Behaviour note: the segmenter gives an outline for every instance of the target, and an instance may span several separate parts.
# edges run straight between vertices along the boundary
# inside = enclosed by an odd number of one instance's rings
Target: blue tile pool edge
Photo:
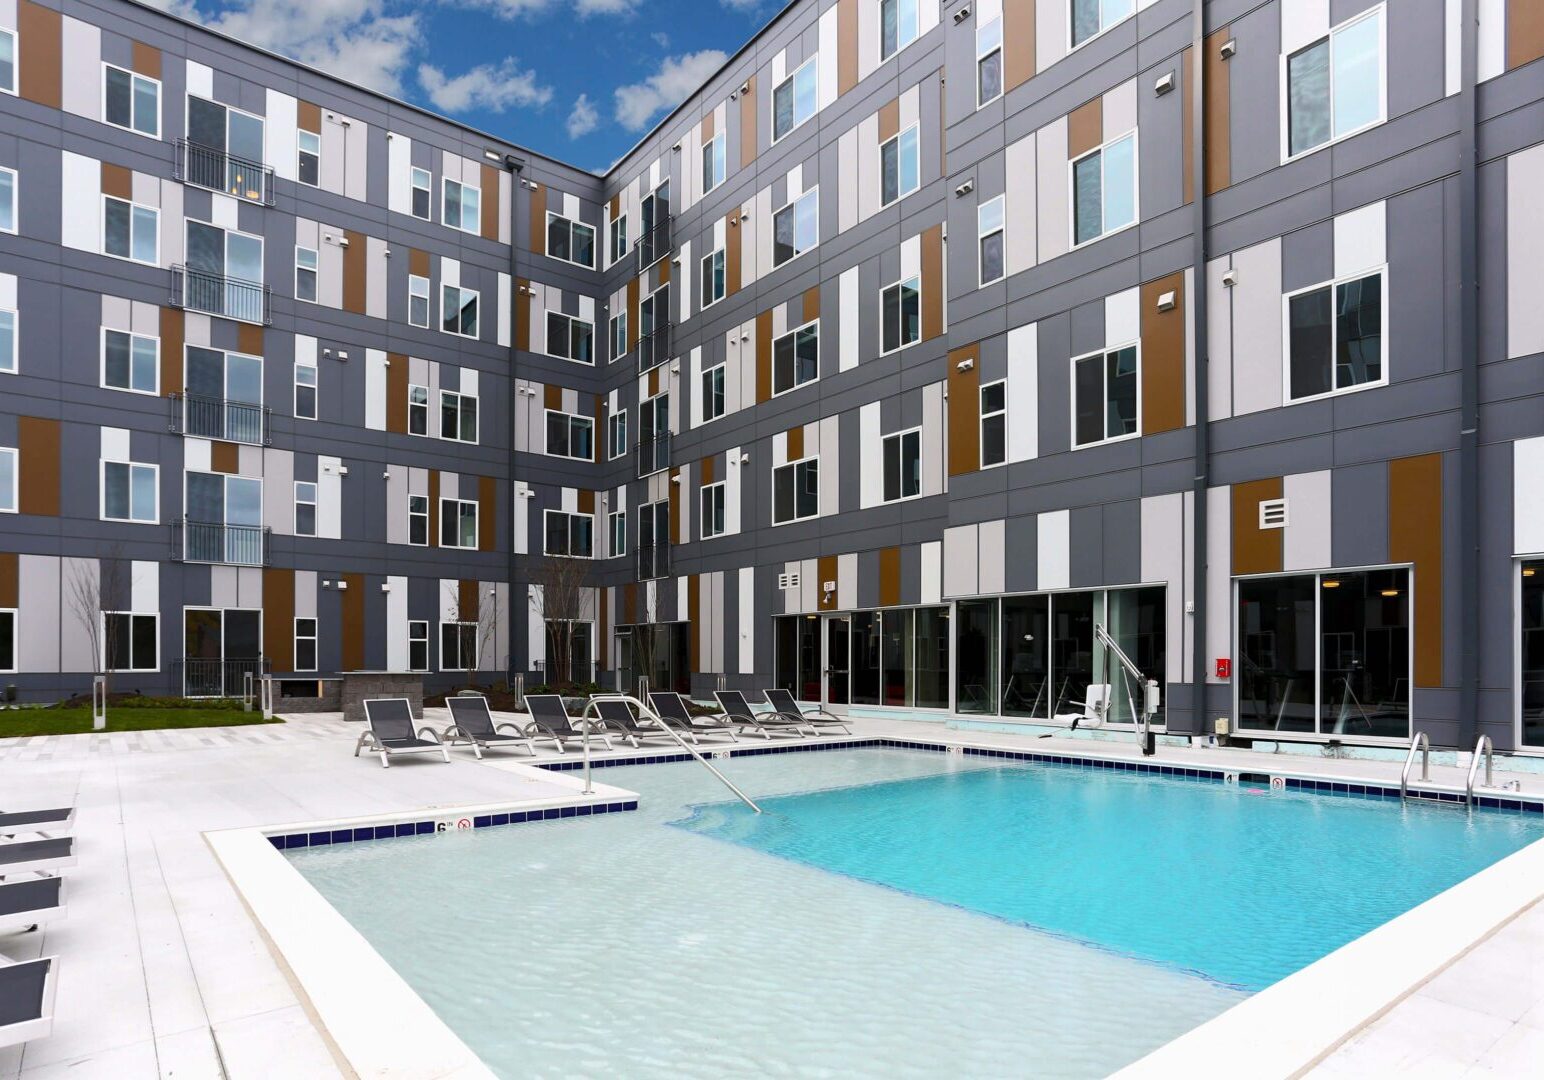
[[[295,849],[337,845],[465,830],[450,827],[455,821],[470,818],[470,829],[474,830],[543,821],[635,811],[639,808],[637,799],[536,808],[525,810],[511,810],[419,820],[395,821],[338,828],[323,827],[304,831],[265,833],[265,839],[276,849],[282,851]]]

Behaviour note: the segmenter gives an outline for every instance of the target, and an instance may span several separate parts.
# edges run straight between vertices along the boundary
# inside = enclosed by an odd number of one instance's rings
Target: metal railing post
[[[588,721],[591,711],[600,701],[619,700],[627,703],[635,709],[641,719],[648,719],[705,767],[738,798],[759,815],[763,812],[761,808],[711,763],[693,746],[689,744],[671,727],[641,700],[623,695],[602,695],[592,696],[587,703],[581,719],[585,726],[585,794],[591,794],[588,737]]]
[[[105,675],[99,674],[93,676],[92,691],[92,718],[94,730],[105,730],[107,717],[107,679]]]
[[[261,694],[260,698],[263,718],[268,721],[274,719],[275,698],[274,689],[274,679],[272,675],[264,674],[261,679]]]
[[[251,712],[254,694],[254,673],[248,670],[243,672],[242,688],[243,712]]]

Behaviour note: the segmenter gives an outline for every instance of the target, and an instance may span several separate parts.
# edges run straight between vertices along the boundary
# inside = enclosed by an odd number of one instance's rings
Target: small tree
[[[67,603],[79,624],[91,655],[91,674],[104,676],[104,687],[109,691],[119,643],[120,628],[117,620],[108,618],[111,608],[103,602],[103,597],[115,598],[123,595],[128,585],[124,578],[124,569],[127,563],[116,546],[99,558],[71,560],[65,587]]]
[[[590,622],[593,617],[594,589],[591,584],[591,563],[589,559],[555,556],[548,556],[538,564],[532,576],[530,599],[533,609],[543,620],[547,628],[547,682],[556,685],[574,682],[574,644],[577,624]]]
[[[469,689],[477,686],[477,672],[498,668],[497,657],[491,654],[495,651],[500,617],[500,603],[497,589],[490,586],[484,594],[480,582],[465,582],[445,585],[446,607],[458,624],[458,643],[467,672]],[[484,657],[488,657],[488,663],[484,665]]]

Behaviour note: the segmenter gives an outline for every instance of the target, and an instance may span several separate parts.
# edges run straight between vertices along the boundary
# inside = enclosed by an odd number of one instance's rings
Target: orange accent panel
[[[155,79],[160,79],[162,70],[162,56],[160,50],[151,46],[135,41],[132,45],[132,68],[136,73]]]
[[[361,233],[346,229],[344,234],[348,243],[343,252],[343,281],[342,298],[344,310],[364,315],[366,308],[367,264],[366,237]]]
[[[859,80],[859,0],[838,0],[837,28],[838,72],[838,96],[845,94],[856,86]]]
[[[25,99],[57,109],[61,107],[62,93],[62,45],[60,12],[25,0],[18,0],[17,11],[18,93]]]
[[[839,589],[832,591],[829,595],[824,592],[824,583],[830,581],[839,582],[839,560],[837,556],[820,556],[817,561],[817,570],[818,580],[815,584],[818,592],[817,608],[821,611],[832,611],[837,609]]]
[[[530,193],[530,244],[533,255],[545,256],[547,198],[547,191],[544,185],[537,185]]]
[[[768,311],[757,315],[755,340],[756,356],[756,392],[758,403],[770,400],[772,393],[773,329],[772,313]]]
[[[942,225],[936,225],[921,233],[921,335],[923,340],[931,340],[944,334],[943,235]]]
[[[409,358],[404,354],[388,354],[389,366],[387,370],[386,389],[386,425],[388,431],[405,434],[408,430],[409,396]]]
[[[951,477],[977,471],[980,467],[980,356],[979,343],[949,351],[948,357],[948,472]],[[960,371],[959,364],[967,359],[973,361],[968,370]]]
[[[490,164],[483,164],[481,170],[480,207],[481,211],[481,234],[483,238],[496,241],[499,239],[500,183],[500,169]]]
[[[297,128],[319,134],[322,130],[321,110],[319,105],[299,99],[297,103]]]
[[[885,607],[898,606],[901,602],[901,553],[899,547],[889,547],[880,550],[879,555],[880,559],[879,604]]]
[[[1414,569],[1414,655],[1412,659],[1413,683],[1420,687],[1443,687],[1443,622],[1444,600],[1442,507],[1443,484],[1442,454],[1435,453],[1392,460],[1389,464],[1389,528],[1391,561],[1411,563]]]
[[[478,478],[478,550],[491,552],[497,550],[497,531],[498,519],[497,492],[498,486],[495,478],[484,476]]]
[[[1544,4],[1537,0],[1508,0],[1506,18],[1507,69],[1512,70],[1544,57]]]
[[[1231,488],[1232,512],[1232,573],[1242,575],[1280,572],[1283,567],[1283,529],[1259,529],[1259,505],[1262,501],[1282,498],[1284,482],[1280,476],[1235,485]]]
[[[878,110],[878,139],[881,146],[899,133],[900,112],[899,107],[899,98],[887,102]]]
[[[787,433],[787,461],[792,462],[805,458],[805,428],[801,425],[789,429]]]
[[[0,608],[14,609],[19,606],[19,555],[14,552],[0,552]]]
[[[544,399],[544,408],[552,410],[562,411],[563,405],[563,388],[553,383],[547,383],[543,385]]]
[[[749,168],[758,154],[757,77],[753,75],[747,80],[748,90],[740,96],[740,144],[741,168]]]
[[[264,568],[263,573],[263,651],[274,672],[293,672],[294,666],[295,579],[293,569]]]
[[[341,580],[348,585],[341,598],[342,632],[341,663],[344,671],[361,671],[366,667],[365,650],[365,626],[366,618],[365,575],[357,573],[343,574]]]
[[[160,314],[161,386],[162,394],[183,390],[184,328],[184,313],[180,308],[162,307]]]
[[[102,161],[100,165],[100,187],[103,194],[126,200],[132,200],[132,169]]]
[[[1204,169],[1206,194],[1211,195],[1228,187],[1231,181],[1230,136],[1230,62],[1221,58],[1220,47],[1232,37],[1230,27],[1223,27],[1206,38],[1204,105],[1205,136],[1206,140]]]
[[[1143,285],[1140,292],[1142,434],[1152,434],[1179,429],[1185,425],[1186,403],[1186,298],[1184,292],[1185,273],[1179,272]],[[1176,306],[1165,313],[1158,310],[1159,296],[1171,291],[1176,294]]]
[[[210,445],[211,467],[213,471],[231,475],[239,474],[239,448],[237,444],[223,441],[212,441]]]
[[[1036,0],[1003,0],[1004,91],[1010,91],[1028,81],[1036,72]],[[1045,2],[1060,2],[1060,0],[1045,0]]]
[[[1101,145],[1103,139],[1102,97],[1095,97],[1072,112],[1068,118],[1068,150],[1069,160],[1074,159]]]
[[[263,356],[265,347],[265,330],[263,326],[242,323],[237,326],[238,351],[253,356]]]

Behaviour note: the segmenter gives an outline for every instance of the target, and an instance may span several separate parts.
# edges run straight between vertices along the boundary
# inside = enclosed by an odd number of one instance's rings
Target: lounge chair
[[[65,913],[64,883],[61,877],[44,875],[0,883],[0,935],[34,929],[38,926],[63,917]]]
[[[533,737],[545,737],[554,740],[560,753],[565,752],[565,743],[578,739],[583,745],[587,740],[585,732],[573,724],[560,695],[552,694],[528,695],[525,700],[530,722],[526,732]],[[590,729],[588,738],[599,738],[608,750],[615,749],[602,727],[597,726]]]
[[[699,736],[718,735],[727,735],[731,741],[739,741],[733,725],[727,720],[712,716],[694,717],[684,699],[676,692],[656,692],[649,693],[650,707],[663,722],[689,738],[695,745]]]
[[[39,810],[6,812],[0,812],[0,835],[7,836],[26,833],[67,834],[73,827],[75,807],[64,807]]]
[[[535,747],[532,737],[514,723],[495,723],[485,697],[478,695],[467,695],[446,698],[453,723],[443,732],[442,739],[452,745],[464,742],[471,745],[477,758],[481,759],[483,750],[524,748],[534,757]]]
[[[773,731],[802,738],[806,730],[818,736],[818,729],[801,717],[783,715],[773,711],[758,712],[751,707],[743,692],[737,691],[715,691],[715,696],[723,710],[727,719],[744,730],[750,728],[770,740]]]
[[[819,708],[806,710],[801,708],[791,692],[785,689],[774,689],[765,690],[766,701],[778,715],[801,719],[816,729],[827,728],[840,728],[843,734],[852,734],[846,720]]]
[[[362,749],[378,754],[383,768],[389,767],[389,760],[392,755],[438,752],[446,763],[450,763],[449,751],[433,728],[425,727],[416,730],[410,704],[407,698],[364,699],[363,704],[369,729],[361,734],[356,743],[355,756],[358,757]]]
[[[18,1045],[51,1035],[56,987],[58,957],[50,957],[13,963],[0,956],[0,1046]]]
[[[74,865],[76,860],[72,837],[51,837],[39,839],[0,843],[0,877],[8,877],[18,874],[53,870]]]
[[[676,740],[661,720],[660,726],[652,726],[652,718],[647,722],[640,722],[640,718],[630,702],[619,697],[600,696],[591,699],[601,728],[617,731],[636,748],[646,739],[662,739],[672,742]]]

